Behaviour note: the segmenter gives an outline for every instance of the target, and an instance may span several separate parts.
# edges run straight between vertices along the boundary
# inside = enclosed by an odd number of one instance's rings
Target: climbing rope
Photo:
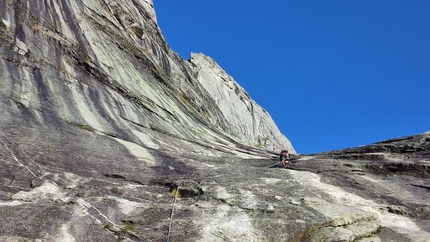
[[[175,205],[178,195],[180,187],[180,185],[183,181],[181,180],[178,184],[175,194],[173,203],[172,205],[172,209],[170,217],[168,232],[167,238],[167,242],[169,242],[170,238],[171,229],[173,218],[174,211]]]
[[[169,242],[170,240],[171,231],[175,206],[179,191],[182,183],[185,182],[194,183],[198,185],[201,185],[195,181],[194,180],[198,179],[200,180],[202,178],[186,178],[186,180],[180,180],[178,184],[177,185],[171,211],[170,217],[168,230],[167,239],[166,241]],[[233,173],[229,172],[225,174],[222,174],[210,177],[206,177],[205,179],[214,178],[225,176]],[[279,166],[279,162],[276,163],[270,166],[264,167],[262,168],[272,168],[277,166],[278,164]],[[292,169],[291,166],[290,169]]]
[[[174,211],[176,202],[180,188],[181,185],[184,181],[197,184],[200,185],[195,181],[192,180],[198,179],[200,178],[187,178],[187,180],[180,180],[180,181],[177,186],[172,206],[170,217],[168,230],[167,239],[166,241],[168,242],[170,241],[170,237],[173,219]],[[230,172],[226,174],[222,174],[210,177],[211,178],[213,178],[225,176],[231,173],[232,172]],[[275,164],[266,167],[269,168],[274,167],[280,163],[276,163]],[[208,177],[205,178],[208,179]]]

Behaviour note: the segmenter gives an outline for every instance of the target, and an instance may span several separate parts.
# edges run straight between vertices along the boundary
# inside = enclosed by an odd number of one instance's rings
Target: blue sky
[[[158,23],[170,47],[186,60],[191,52],[203,53],[211,57],[244,88],[257,103],[269,112],[283,134],[289,138],[298,153],[306,154],[364,145],[392,138],[430,131],[430,0],[324,0],[289,0],[219,1],[197,0],[154,0]]]

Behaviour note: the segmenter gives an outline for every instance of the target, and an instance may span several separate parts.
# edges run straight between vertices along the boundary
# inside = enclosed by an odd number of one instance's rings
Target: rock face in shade
[[[195,71],[198,80],[208,92],[215,101],[217,105],[231,125],[231,132],[242,140],[247,140],[249,146],[263,147],[270,150],[276,150],[283,146],[291,152],[296,153],[289,140],[285,136],[281,134],[269,113],[252,100],[246,91],[211,58],[202,54],[191,53],[190,62],[191,68]]]
[[[61,1],[57,0],[0,0],[0,241],[167,241],[241,241],[428,241],[430,237],[430,180],[430,133],[389,140],[362,147],[311,155],[294,155],[290,169],[278,169],[277,151],[282,148],[294,150],[267,114],[211,59],[194,53],[190,61],[185,61],[169,48],[156,22],[152,1],[92,0]],[[246,121],[239,122],[242,114]]]

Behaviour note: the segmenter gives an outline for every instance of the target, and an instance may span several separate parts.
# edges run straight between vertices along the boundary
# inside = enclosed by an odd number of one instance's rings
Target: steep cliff
[[[143,128],[157,130],[187,141],[205,143],[213,141],[248,145],[272,151],[287,148],[294,152],[290,143],[279,131],[269,116],[263,120],[247,120],[249,115],[259,117],[261,108],[254,102],[255,110],[250,110],[245,117],[232,116],[228,113],[222,111],[213,98],[197,79],[195,71],[173,51],[168,47],[155,21],[155,15],[151,1],[79,1],[71,3],[64,1],[2,1],[1,5],[2,57],[1,75],[4,81],[1,88],[1,92],[6,102],[11,101],[26,108],[33,114],[39,114],[38,119],[43,123],[43,113],[69,124],[84,125],[100,132],[120,136],[126,135],[130,139],[139,139],[135,132]],[[226,102],[232,102],[239,97],[223,97]]]
[[[185,61],[169,48],[157,24],[153,3],[149,0],[75,0],[0,0],[0,241],[179,241],[428,241],[430,237],[429,156],[429,133],[386,141],[363,147],[306,156],[295,154],[291,169],[277,169],[277,151],[285,148],[295,153],[291,143],[281,134],[268,113],[256,104],[243,89],[210,58],[201,54],[191,54],[190,60]]]
[[[202,54],[191,53],[190,66],[196,74],[199,81],[215,101],[217,105],[229,122],[231,126],[231,132],[242,140],[248,141],[247,145],[267,148],[270,150],[277,150],[281,147],[288,149],[291,153],[295,153],[294,149],[288,139],[280,133],[276,125],[268,113],[249,97],[248,93],[212,59]]]

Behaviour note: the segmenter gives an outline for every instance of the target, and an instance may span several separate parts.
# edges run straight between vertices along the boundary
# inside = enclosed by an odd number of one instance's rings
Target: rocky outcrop
[[[81,1],[71,3],[60,1],[1,1],[2,58],[1,73],[5,81],[0,89],[3,96],[17,105],[21,105],[32,112],[56,114],[58,120],[71,124],[87,126],[100,132],[121,136],[118,131],[137,138],[134,126],[164,132],[184,140],[207,143],[211,141],[244,144],[253,144],[259,148],[273,151],[285,148],[293,150],[289,142],[279,131],[275,125],[267,126],[263,133],[270,134],[260,138],[265,142],[256,143],[255,137],[240,135],[237,131],[237,119],[229,120],[230,116],[223,113],[204,87],[194,77],[194,73],[186,62],[168,47],[155,21],[152,2],[148,1],[104,1]],[[242,132],[251,133],[248,129],[254,127],[242,126]],[[271,137],[282,137],[271,142]]]
[[[214,100],[229,122],[231,126],[231,132],[242,140],[247,140],[250,146],[264,147],[270,150],[277,150],[278,147],[284,147],[292,153],[295,153],[294,149],[288,139],[280,133],[276,125],[267,111],[262,108],[254,101],[250,97],[246,91],[211,58],[202,54],[191,53],[190,61],[190,65],[196,74],[198,80],[208,92]]]
[[[0,230],[3,240],[82,241],[165,241],[168,237],[173,241],[249,241],[253,240],[272,241],[429,241],[430,201],[429,185],[430,160],[425,157],[405,158],[400,155],[387,153],[382,160],[346,159],[335,153],[294,156],[293,164],[287,169],[278,169],[276,157],[244,159],[218,151],[219,156],[224,153],[224,157],[203,157],[191,154],[171,156],[156,149],[147,149],[143,146],[105,136],[80,128],[67,130],[67,135],[33,127],[30,129],[16,129],[11,132],[16,137],[22,137],[24,130],[32,142],[22,140],[10,143],[2,137],[1,155],[2,159],[0,201]],[[422,169],[413,176],[409,170],[381,172],[370,167],[373,163],[386,164],[393,163],[422,163]],[[43,136],[44,142],[36,141]]]
[[[343,197],[337,197],[344,203],[366,211],[372,211],[377,215],[380,225],[377,233],[368,236],[360,241],[430,241],[430,193],[428,193],[430,181],[430,132],[422,134],[392,139],[364,146],[328,152],[301,157],[292,167],[298,171],[308,171],[319,175],[320,181],[333,187],[325,189],[330,195],[340,189],[350,194]],[[328,233],[336,234],[344,229],[337,228]],[[324,227],[323,234],[328,230]],[[363,227],[359,229],[366,229],[367,225]],[[345,242],[354,240],[341,240]],[[349,232],[340,234],[352,234]]]
[[[0,241],[292,241],[428,241],[430,237],[429,219],[429,134],[391,140],[363,147],[311,155],[295,155],[292,167],[279,170],[276,149],[287,148],[294,153],[292,147],[280,136],[269,115],[248,98],[245,91],[207,57],[193,54],[195,60],[185,61],[169,48],[157,25],[150,1],[97,0],[59,1],[1,0],[0,8]],[[238,104],[236,113],[221,100],[227,97]],[[240,114],[250,118],[243,127],[237,127]],[[211,77],[215,83],[205,83],[214,72],[223,78]],[[227,94],[217,93],[217,86]]]

